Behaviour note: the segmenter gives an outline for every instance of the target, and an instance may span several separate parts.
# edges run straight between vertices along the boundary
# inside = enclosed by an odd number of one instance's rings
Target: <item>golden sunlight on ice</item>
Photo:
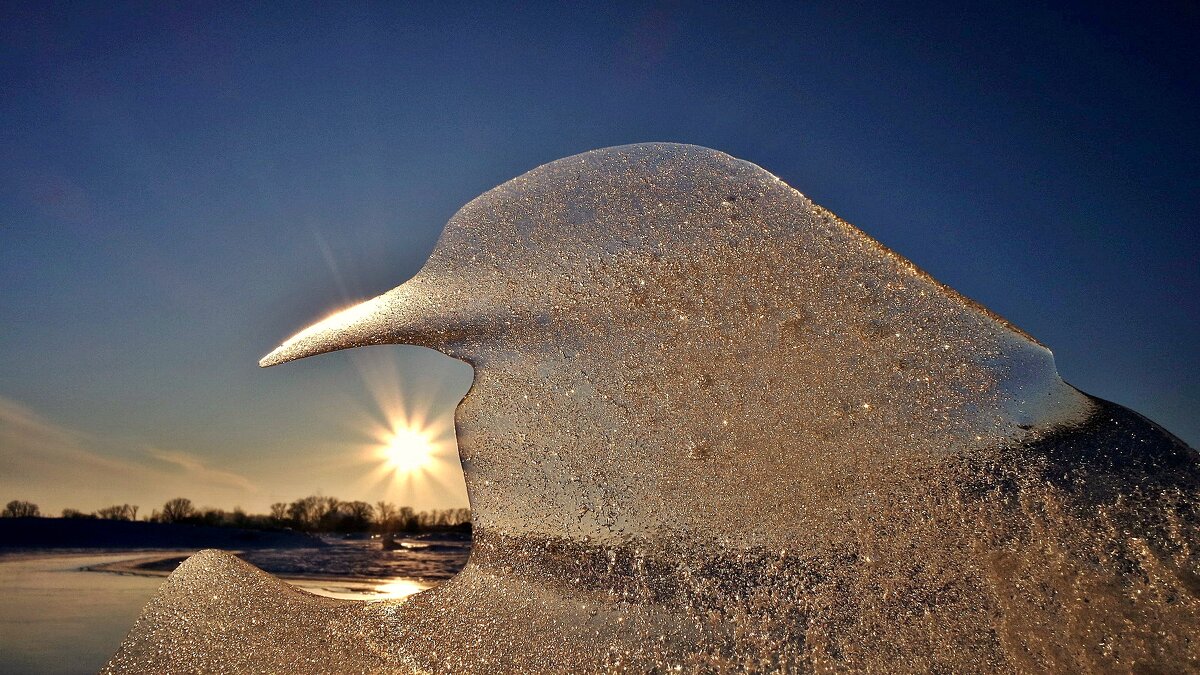
[[[289,583],[311,594],[334,599],[364,601],[401,600],[432,587],[430,583],[404,578],[393,578],[373,581],[314,579],[290,579]]]
[[[301,344],[324,335],[337,334],[365,320],[378,310],[380,302],[378,297],[363,302],[354,304],[335,313],[295,334],[270,353],[260,360],[259,365],[263,367],[300,357]]]

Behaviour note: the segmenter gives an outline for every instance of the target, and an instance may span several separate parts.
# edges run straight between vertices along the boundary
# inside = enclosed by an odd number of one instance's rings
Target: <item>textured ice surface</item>
[[[346,347],[384,343],[423,344],[475,365],[475,382],[455,414],[459,444],[477,530],[471,561],[457,578],[402,603],[351,604],[306,596],[224,554],[204,552],[181,566],[145,611],[110,665],[112,672],[237,671],[587,672],[592,671],[1182,671],[1200,668],[1200,538],[1197,531],[1200,460],[1196,452],[1135,412],[1087,396],[1061,382],[1048,349],[993,314],[960,296],[755,165],[694,145],[646,144],[599,150],[547,164],[486,193],[454,215],[425,268],[397,289],[303,331],[263,360],[265,366]]]

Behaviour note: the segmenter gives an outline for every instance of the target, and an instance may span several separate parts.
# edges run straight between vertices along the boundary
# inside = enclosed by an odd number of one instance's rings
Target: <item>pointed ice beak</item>
[[[267,367],[311,356],[354,347],[379,344],[408,344],[436,347],[434,333],[421,327],[427,324],[421,312],[428,303],[421,302],[410,281],[382,295],[336,313],[294,335],[259,361],[260,367]]]

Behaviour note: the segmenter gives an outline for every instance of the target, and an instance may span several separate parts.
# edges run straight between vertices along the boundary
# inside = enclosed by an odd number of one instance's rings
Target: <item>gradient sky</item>
[[[260,371],[256,360],[299,328],[343,305],[390,289],[418,270],[449,216],[477,194],[542,163],[594,148],[656,139],[706,145],[758,164],[1050,346],[1064,378],[1087,392],[1133,407],[1194,445],[1200,444],[1200,263],[1200,63],[1194,43],[1200,20],[1195,2],[1161,3],[1153,15],[1089,2],[1076,6],[989,2],[889,9],[840,1],[777,6],[598,5],[569,11],[498,5],[323,3],[3,3],[0,23],[0,499],[29,498],[50,511],[131,502],[148,509],[177,494],[208,505],[263,511],[269,503],[317,492],[349,499],[392,499],[423,508],[466,504],[460,478],[445,461],[429,481],[389,484],[366,459],[373,426],[406,406],[443,433],[470,380],[470,368],[418,347],[369,348]]]

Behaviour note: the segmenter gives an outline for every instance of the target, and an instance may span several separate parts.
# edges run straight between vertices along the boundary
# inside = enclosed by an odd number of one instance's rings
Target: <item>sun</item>
[[[392,469],[399,473],[406,474],[427,468],[433,460],[434,450],[433,442],[429,435],[418,430],[410,428],[401,428],[394,431],[391,437],[383,447],[382,452],[384,462]]]

